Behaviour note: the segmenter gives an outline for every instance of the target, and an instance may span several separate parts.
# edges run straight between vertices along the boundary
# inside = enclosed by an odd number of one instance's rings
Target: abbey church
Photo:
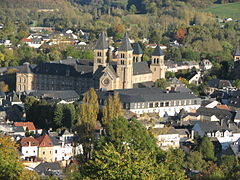
[[[114,61],[111,59],[110,52],[105,33],[101,33],[99,38],[96,43],[94,51],[94,60],[81,60],[71,59],[47,63],[43,63],[36,65],[32,65],[26,62],[23,66],[19,67],[15,75],[15,90],[19,92],[35,90],[75,90],[81,93],[86,91],[90,88],[101,90],[129,89],[141,85],[151,84],[158,79],[165,78],[166,67],[164,64],[164,54],[159,45],[158,44],[152,54],[150,62],[142,61],[143,52],[139,44],[135,43],[132,46],[126,33],[117,52],[117,57]]]

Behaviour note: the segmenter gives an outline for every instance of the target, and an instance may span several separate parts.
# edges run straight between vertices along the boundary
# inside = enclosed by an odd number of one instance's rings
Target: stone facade
[[[72,65],[70,60],[64,63],[60,62],[44,63],[37,65],[32,65],[25,63],[16,73],[16,86],[15,88],[16,92],[20,92],[32,90],[75,90],[81,93],[85,92],[90,88],[109,90],[122,89],[132,89],[134,84],[147,82],[153,82],[160,78],[165,78],[166,67],[164,64],[164,54],[158,45],[152,55],[152,59],[148,62],[142,62],[142,58],[143,52],[138,44],[131,45],[127,33],[123,39],[122,43],[118,50],[117,57],[117,61],[111,61],[109,50],[105,35],[103,32],[96,43],[94,51],[94,60],[84,61],[82,60],[76,61]]]

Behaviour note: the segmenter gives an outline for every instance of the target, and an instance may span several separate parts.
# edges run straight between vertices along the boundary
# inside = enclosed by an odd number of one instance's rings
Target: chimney
[[[194,130],[191,130],[191,139],[194,139]]]

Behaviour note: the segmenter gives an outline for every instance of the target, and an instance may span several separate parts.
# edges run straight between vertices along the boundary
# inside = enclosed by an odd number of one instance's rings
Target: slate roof
[[[57,162],[46,162],[42,163],[35,167],[34,170],[39,174],[51,175],[51,171],[60,171],[61,169],[61,167],[59,163]]]
[[[6,96],[4,92],[0,91],[0,98],[5,98]]]
[[[133,43],[132,46],[133,50],[133,54],[138,54],[136,55],[140,54],[143,54],[143,50],[142,49],[138,43]]]
[[[103,50],[108,49],[108,44],[106,40],[106,37],[104,32],[102,32],[99,37],[96,43],[95,48],[97,50]]]
[[[29,92],[29,96],[33,96],[39,98],[37,99],[44,98],[48,98],[64,100],[68,101],[75,100],[80,98],[79,94],[76,91],[72,90],[56,91],[39,90],[35,90],[37,91],[31,91]]]
[[[160,47],[159,43],[154,50],[152,54],[152,56],[163,56],[164,54]]]
[[[240,56],[240,46],[237,46],[235,52],[234,51],[234,56]]]
[[[24,128],[19,126],[20,127],[13,127],[13,131],[16,132],[25,132]]]
[[[208,83],[209,86],[214,88],[223,89],[225,87],[232,87],[232,86],[231,82],[227,80],[213,79],[211,80],[209,80]]]
[[[165,127],[163,128],[154,128],[152,131],[154,135],[159,135],[174,134],[178,134],[178,131],[173,127]]]
[[[152,73],[152,72],[149,67],[147,62],[145,61],[141,61],[143,62],[134,62],[133,65],[133,75],[137,75],[144,74]]]
[[[220,122],[213,121],[209,121],[205,122],[201,121],[198,121],[194,124],[198,124],[203,132],[204,132],[204,134],[206,133],[220,131],[224,131],[228,129],[228,128],[225,123],[224,126],[222,126],[218,123]]]
[[[126,32],[124,36],[124,37],[121,42],[121,46],[119,47],[118,51],[132,51],[133,49],[129,40],[128,34]]]
[[[121,100],[123,102],[131,103],[136,102],[149,102],[154,101],[152,102],[159,101],[165,101],[178,100],[193,99],[199,100],[201,99],[192,94],[187,93],[173,92],[165,92],[158,88],[134,88],[132,89],[127,89],[111,91],[102,92],[98,92],[99,98],[102,99],[107,99],[109,95],[111,95],[115,93],[118,93]]]
[[[224,109],[212,108],[201,107],[197,109],[197,114],[208,116],[210,116],[215,115],[218,119],[229,120],[233,120],[235,116],[235,112],[234,112],[227,110]]]

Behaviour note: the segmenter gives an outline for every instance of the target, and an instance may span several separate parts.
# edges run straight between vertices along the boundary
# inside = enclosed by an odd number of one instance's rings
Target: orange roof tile
[[[38,146],[39,144],[39,142],[35,139],[32,137],[25,137],[20,140],[20,144],[22,147],[29,146]]]
[[[226,105],[218,105],[216,106],[219,110],[220,109],[230,110],[230,108]]]
[[[48,137],[50,136],[46,134],[42,136],[41,136],[35,139],[39,142],[39,147],[53,147],[53,143],[50,137]]]
[[[35,126],[34,126],[33,122],[16,122],[15,121],[14,126],[18,126],[27,127],[28,130],[36,130]]]

